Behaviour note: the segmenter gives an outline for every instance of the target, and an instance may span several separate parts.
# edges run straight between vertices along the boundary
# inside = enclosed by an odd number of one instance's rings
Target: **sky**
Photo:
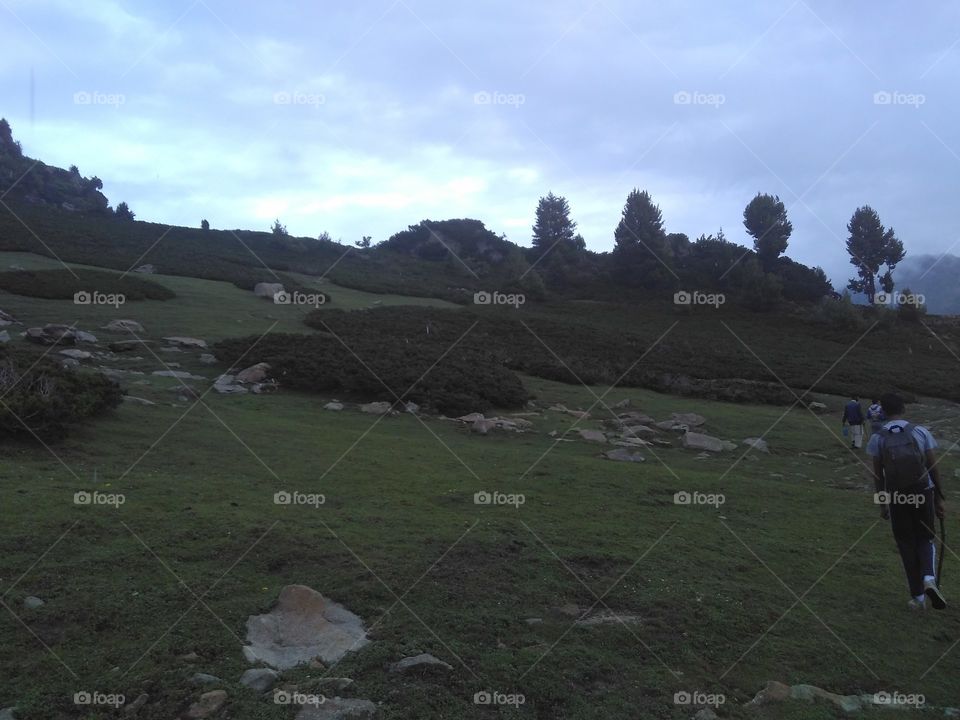
[[[296,236],[328,234],[349,244],[370,235],[376,243],[420,220],[474,216],[515,242],[529,246],[537,199],[551,191],[566,197],[589,249],[608,252],[628,192],[645,188],[662,208],[666,229],[695,237],[722,229],[731,241],[750,244],[742,224],[742,209],[758,191],[781,196],[795,229],[787,254],[842,281],[853,273],[843,246],[848,219],[856,208],[869,203],[915,255],[960,252],[954,200],[960,166],[960,4],[806,0],[641,2],[626,0],[490,0],[467,3],[432,0],[357,0],[350,2],[211,0],[0,0],[0,109],[29,156],[100,177],[112,205],[125,200],[142,220],[192,226],[207,218],[214,228],[268,229],[276,217]]]

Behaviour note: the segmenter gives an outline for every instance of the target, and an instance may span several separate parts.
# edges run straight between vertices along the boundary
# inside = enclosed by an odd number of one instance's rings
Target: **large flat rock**
[[[358,649],[369,643],[362,619],[339,604],[326,598],[311,588],[300,585],[289,585],[282,589],[276,605],[269,613],[249,617],[247,623],[247,641],[251,644],[243,648],[245,656],[250,663],[262,662],[279,670],[285,670],[317,658],[329,665],[338,661],[348,652]]]

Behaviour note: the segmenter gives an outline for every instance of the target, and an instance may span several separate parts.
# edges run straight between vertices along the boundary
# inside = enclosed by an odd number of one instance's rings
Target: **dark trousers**
[[[923,579],[925,575],[934,576],[936,566],[934,489],[903,491],[903,494],[912,494],[922,496],[925,500],[920,504],[911,504],[892,502],[889,507],[892,530],[898,547],[912,596],[918,596],[924,594]]]

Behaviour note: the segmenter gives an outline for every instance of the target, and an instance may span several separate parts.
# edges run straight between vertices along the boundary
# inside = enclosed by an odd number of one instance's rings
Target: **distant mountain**
[[[17,201],[87,214],[110,214],[107,198],[101,193],[102,183],[98,177],[86,178],[81,176],[76,165],[67,170],[47,165],[23,154],[20,144],[14,140],[9,123],[4,119],[0,119],[0,194],[4,194],[7,201]]]
[[[928,311],[935,314],[960,315],[960,256],[946,254],[944,255],[924,255],[908,256],[899,264],[894,272],[894,276],[898,290],[909,289],[914,292],[925,296]]]

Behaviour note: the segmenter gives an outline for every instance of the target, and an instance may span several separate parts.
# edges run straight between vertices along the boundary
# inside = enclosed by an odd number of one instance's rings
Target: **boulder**
[[[671,431],[686,432],[690,427],[673,419],[655,423],[655,427],[662,430]]]
[[[417,414],[421,408],[418,404],[411,401],[407,401],[404,405],[404,411],[410,414]]]
[[[243,370],[236,375],[236,382],[244,384],[262,383],[267,377],[270,367],[269,363],[260,362]]]
[[[651,425],[655,424],[655,420],[651,417],[643,413],[634,411],[629,411],[631,412],[622,413],[617,416],[619,420],[629,425]]]
[[[829,409],[827,405],[821,402],[810,402],[807,407],[812,410],[818,414],[824,414],[829,412]]]
[[[336,401],[332,401],[324,405],[324,409],[334,411],[340,411],[344,409],[344,404]]]
[[[75,336],[76,342],[79,343],[96,344],[98,341],[97,337],[91,333],[85,331],[79,330],[75,330]]]
[[[689,427],[698,427],[706,423],[706,419],[702,416],[695,413],[672,413],[671,419],[677,423],[685,425]]]
[[[338,697],[324,699],[323,703],[308,703],[301,706],[302,708],[296,716],[294,720],[368,720],[374,717],[377,707],[372,701],[360,699],[346,699]]]
[[[432,655],[423,653],[415,656],[406,657],[395,663],[392,663],[389,667],[389,672],[405,672],[413,669],[424,670],[444,670],[449,671],[454,670],[452,666]]]
[[[4,330],[0,332],[0,343],[7,343],[11,341],[11,337],[8,331]]]
[[[268,668],[253,668],[245,671],[240,678],[240,684],[250,688],[256,692],[261,694],[270,690],[276,683],[280,676],[276,671]]]
[[[473,422],[471,425],[471,431],[478,434],[485,435],[497,427],[496,422],[492,419],[486,419],[481,417]]]
[[[8,707],[0,710],[0,720],[16,720],[16,707]]]
[[[456,419],[466,423],[473,423],[477,421],[485,419],[484,414],[476,412],[473,412]]]
[[[222,375],[214,382],[213,390],[219,394],[245,394],[249,392],[248,388],[234,382],[234,376],[230,375]]]
[[[602,443],[607,443],[607,438],[600,430],[585,429],[578,429],[578,433],[582,439],[589,442]]]
[[[163,337],[163,340],[169,344],[184,349],[207,349],[207,344],[204,340],[190,337],[180,336]]]
[[[137,321],[126,319],[111,320],[105,327],[104,325],[102,329],[114,332],[143,333],[145,328]]]
[[[285,288],[283,284],[279,283],[272,283],[262,282],[256,284],[254,288],[254,292],[256,296],[272,300],[276,294],[285,292]]]
[[[689,449],[706,451],[716,453],[722,452],[725,448],[723,441],[717,438],[703,434],[687,431],[682,437],[682,443],[683,447]]]
[[[743,441],[743,445],[764,453],[769,454],[769,448],[767,442],[761,438],[748,438]]]
[[[847,713],[856,712],[862,710],[862,702],[860,697],[852,695],[843,696],[827,691],[815,686],[801,684],[790,687],[790,698],[812,702],[816,700],[822,700],[828,702]]]
[[[193,703],[186,712],[184,717],[190,720],[201,720],[210,717],[216,713],[223,707],[227,700],[227,693],[223,690],[214,690],[201,695],[197,702]]]
[[[644,462],[645,458],[639,453],[623,448],[617,448],[604,453],[604,457],[610,460],[624,462]]]
[[[76,340],[76,334],[73,328],[69,326],[56,324],[48,324],[41,328],[40,327],[28,328],[25,334],[27,340],[38,344],[51,345],[55,344],[70,345],[74,344]]]
[[[656,430],[646,425],[632,425],[623,428],[621,435],[624,437],[649,437],[657,434]]]
[[[365,646],[368,642],[362,619],[340,605],[308,587],[300,585],[288,585],[282,589],[275,607],[267,614],[250,616],[247,621],[247,640],[250,644],[242,650],[250,663],[261,662],[280,670],[285,670],[317,658],[328,665],[337,662],[347,653]]]
[[[14,324],[21,324],[13,316],[6,312],[0,309],[0,327],[3,327]]]
[[[23,604],[25,608],[33,610],[38,609],[46,604],[42,599],[34,596],[29,596],[25,598]]]
[[[155,265],[151,264],[144,264],[134,269],[134,272],[138,273],[147,274],[153,274],[157,273],[157,269]]]
[[[747,705],[762,705],[776,703],[785,701],[790,697],[791,689],[789,685],[775,681],[768,681],[766,685],[752,700],[747,703]]]
[[[199,358],[199,361],[203,364],[215,364],[217,361],[216,357],[212,354],[208,353],[202,353]]]
[[[392,407],[391,403],[383,401],[378,401],[361,405],[360,410],[365,413],[383,415],[389,413]]]

